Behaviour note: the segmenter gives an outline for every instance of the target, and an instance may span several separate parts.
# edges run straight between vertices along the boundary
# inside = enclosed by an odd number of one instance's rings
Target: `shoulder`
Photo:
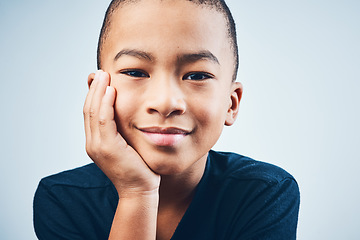
[[[294,177],[289,173],[280,167],[267,163],[255,160],[238,154],[226,152],[220,152],[210,151],[209,156],[206,184],[208,189],[215,192],[230,205],[237,204],[241,205],[245,202],[251,202],[254,209],[259,209],[259,206],[267,205],[269,202],[274,201],[280,206],[284,206],[286,201],[290,205],[295,206],[299,206],[300,196],[299,187]]]
[[[235,153],[210,151],[208,157],[204,174],[200,182],[192,203],[182,224],[183,228],[191,229],[177,239],[189,239],[187,233],[192,235],[198,233],[199,239],[296,239],[296,231],[300,199],[298,186],[293,176],[281,168],[274,165],[255,160]],[[204,233],[209,234],[204,238]]]
[[[216,239],[295,239],[300,199],[299,187],[293,176],[283,169],[277,166],[267,163],[259,161],[234,153],[210,151],[207,166],[207,180],[205,184],[207,191],[206,197],[215,199],[214,204],[211,208],[218,209],[217,216],[222,229],[227,230],[216,232],[220,236]]]
[[[101,170],[93,163],[87,165],[73,169],[61,172],[44,178],[40,181],[40,185],[41,185],[47,188],[60,187],[88,188],[99,188],[111,186],[111,182]]]
[[[65,171],[43,178],[40,182],[35,193],[33,203],[33,217],[35,232],[39,239],[106,239],[109,233],[112,220],[116,207],[118,198],[117,194],[111,182],[105,175],[96,165],[92,163],[75,169]]]
[[[69,216],[74,217],[73,213],[77,212],[76,216],[85,216],[91,214],[90,209],[96,209],[99,202],[111,202],[111,205],[116,202],[117,194],[111,182],[101,170],[93,163],[74,169],[65,171],[43,178],[40,182],[35,192],[33,205],[34,209],[34,217],[36,214],[37,218],[53,218],[49,214],[55,213],[58,215],[65,214],[69,214]]]
[[[296,182],[293,176],[283,169],[275,165],[255,160],[251,158],[241,155],[235,153],[227,152],[223,152],[209,151],[209,170],[211,174],[215,175],[220,178],[227,178],[239,181],[259,181],[265,184],[270,185],[279,183],[285,180],[290,180]]]

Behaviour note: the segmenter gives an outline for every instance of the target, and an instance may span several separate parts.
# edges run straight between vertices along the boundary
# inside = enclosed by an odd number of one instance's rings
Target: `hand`
[[[86,139],[86,150],[89,156],[95,163],[107,176],[112,182],[116,188],[120,197],[124,197],[128,196],[158,192],[160,181],[160,176],[154,173],[146,164],[137,152],[130,146],[127,143],[118,131],[114,117],[114,105],[116,96],[116,92],[114,88],[110,86],[110,74],[99,70],[95,73],[89,74],[88,82],[90,88],[84,104],[84,115]]]

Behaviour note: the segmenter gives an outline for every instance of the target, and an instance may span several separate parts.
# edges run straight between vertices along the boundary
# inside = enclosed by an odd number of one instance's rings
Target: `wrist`
[[[158,208],[159,204],[159,191],[156,189],[149,191],[134,191],[131,188],[131,191],[119,191],[119,200],[111,229],[109,239],[155,239]]]
[[[148,190],[130,189],[122,189],[118,190],[119,199],[130,199],[135,201],[137,199],[142,200],[149,199],[158,199],[159,197],[159,188],[154,188],[156,189]]]
[[[130,181],[122,179],[118,181],[112,181],[118,193],[120,199],[121,198],[136,198],[151,197],[158,196],[159,194],[160,180],[160,176],[158,176],[154,179],[147,179],[147,181],[133,180]]]
[[[121,209],[128,211],[132,211],[136,212],[141,211],[145,209],[149,210],[152,209],[156,212],[157,212],[159,203],[159,196],[158,191],[154,190],[155,191],[137,192],[123,192],[119,193],[119,198],[118,207]]]

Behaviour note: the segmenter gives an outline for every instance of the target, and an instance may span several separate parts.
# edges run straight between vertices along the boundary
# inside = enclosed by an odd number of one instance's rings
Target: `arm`
[[[111,180],[118,192],[119,197],[119,201],[112,225],[109,239],[156,239],[156,228],[158,204],[158,193],[160,181],[160,176],[152,172],[136,151],[130,146],[126,142],[121,135],[117,132],[117,128],[114,118],[115,89],[109,86],[110,80],[109,74],[102,71],[96,71],[98,73],[89,75],[89,83],[90,89],[85,102],[84,109],[84,115],[86,138],[86,149],[89,156],[107,176]]]
[[[114,217],[109,239],[155,239],[156,233],[156,225],[158,206],[158,193],[156,192],[140,195],[123,197],[119,201],[116,212]]]

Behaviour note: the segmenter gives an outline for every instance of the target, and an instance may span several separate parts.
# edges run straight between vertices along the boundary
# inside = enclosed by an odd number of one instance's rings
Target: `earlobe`
[[[234,82],[233,84],[232,82],[232,87],[231,91],[229,107],[228,109],[226,118],[225,123],[226,126],[231,126],[235,121],[238,114],[240,104],[241,96],[242,98],[243,87],[241,83],[239,82]]]
[[[95,73],[90,73],[88,77],[88,82],[87,80],[88,85],[89,89],[95,77]]]

